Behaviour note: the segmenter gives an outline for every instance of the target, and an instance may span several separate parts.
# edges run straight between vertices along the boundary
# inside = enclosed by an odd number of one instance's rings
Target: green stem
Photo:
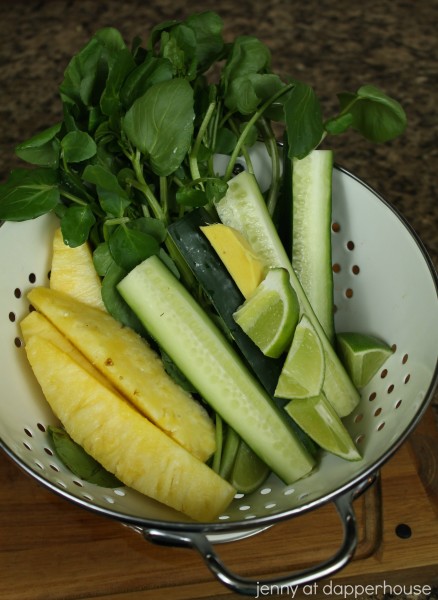
[[[270,124],[263,116],[259,122],[259,128],[264,138],[271,160],[271,169],[272,175],[271,184],[267,198],[267,205],[270,215],[272,216],[275,210],[278,198],[280,183],[280,161],[277,141]]]
[[[198,164],[197,159],[199,151],[201,145],[210,121],[214,113],[216,106],[216,102],[211,102],[209,105],[203,120],[199,129],[191,153],[190,151],[189,162],[192,179],[200,179],[200,173]]]
[[[79,205],[84,206],[88,205],[89,203],[70,193],[62,189],[61,188],[60,192],[62,196],[66,198]]]
[[[140,153],[137,149],[135,156],[131,160],[135,174],[137,179],[137,183],[136,187],[143,193],[147,200],[153,214],[156,218],[164,222],[166,221],[166,217],[160,205],[152,191],[145,180],[143,174],[143,172],[140,161]]]
[[[266,110],[280,97],[294,87],[294,84],[288,84],[281,89],[262,105],[259,110],[255,112],[251,118],[247,123],[239,139],[238,140],[227,167],[224,178],[227,182],[231,177],[236,160],[241,152],[241,150],[246,138],[250,131],[252,126],[258,121]]]

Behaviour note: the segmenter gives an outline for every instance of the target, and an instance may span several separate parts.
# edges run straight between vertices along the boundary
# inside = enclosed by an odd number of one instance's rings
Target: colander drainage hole
[[[396,526],[395,531],[396,534],[399,538],[403,539],[407,539],[411,537],[412,533],[411,527],[405,523],[401,523]]]

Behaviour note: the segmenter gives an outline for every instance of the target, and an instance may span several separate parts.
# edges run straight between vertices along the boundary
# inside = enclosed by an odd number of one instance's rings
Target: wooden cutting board
[[[166,597],[174,600],[215,599],[237,597],[214,579],[199,556],[193,550],[161,547],[150,544],[131,529],[72,505],[39,485],[5,456],[0,456],[0,599],[11,600],[65,600],[98,598],[104,600],[146,600]],[[373,485],[355,504],[359,528],[360,541],[354,560],[337,575],[301,592],[301,598],[327,598],[328,585],[367,585],[378,591],[385,585],[423,585],[438,586],[438,434],[431,410],[401,449],[382,469],[380,484]],[[339,521],[333,507],[329,505],[307,515],[279,524],[252,538],[219,546],[219,552],[224,562],[237,573],[259,579],[305,567],[325,559],[337,550],[341,534]]]

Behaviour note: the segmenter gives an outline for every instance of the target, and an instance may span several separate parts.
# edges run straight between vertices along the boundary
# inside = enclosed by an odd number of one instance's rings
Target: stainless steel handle
[[[233,591],[240,594],[258,597],[261,590],[293,588],[316,582],[318,580],[329,577],[347,565],[352,558],[357,546],[358,540],[356,521],[353,505],[353,499],[369,485],[370,479],[361,485],[338,496],[333,501],[342,524],[343,530],[343,538],[339,549],[332,557],[318,564],[278,579],[255,580],[237,575],[225,566],[214,549],[206,534],[192,531],[187,533],[149,529],[143,532],[146,540],[163,545],[191,547],[200,553],[209,569],[221,583]]]

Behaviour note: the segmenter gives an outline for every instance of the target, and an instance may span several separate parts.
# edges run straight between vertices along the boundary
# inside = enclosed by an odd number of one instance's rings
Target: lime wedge
[[[267,357],[277,358],[289,347],[299,316],[299,303],[295,292],[290,283],[290,276],[286,269],[280,268],[271,268],[264,279],[250,296],[233,314],[235,321]]]
[[[304,314],[296,327],[292,343],[279,378],[275,392],[276,397],[289,399],[306,398],[319,395],[324,381],[325,365],[324,352],[320,339],[308,318]]]
[[[237,492],[247,494],[252,492],[258,488],[265,480],[270,472],[269,468],[251,449],[242,439],[241,439],[229,481]]]
[[[349,433],[339,417],[331,405],[322,393],[317,396],[309,398],[294,399],[285,406],[285,409],[293,419],[303,430],[312,439],[323,449],[340,457],[349,461],[360,460],[361,456],[356,447]]]
[[[380,339],[374,336],[367,334],[352,332],[343,332],[337,334],[336,338],[338,354],[354,384],[359,389],[364,387],[372,378],[387,359],[393,352],[392,348]]]

